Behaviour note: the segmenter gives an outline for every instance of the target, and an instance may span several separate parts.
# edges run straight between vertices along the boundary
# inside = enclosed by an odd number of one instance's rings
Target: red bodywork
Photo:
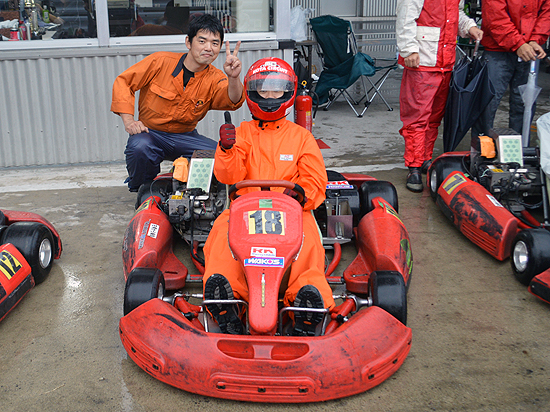
[[[339,398],[363,392],[379,384],[398,370],[409,352],[412,335],[411,330],[381,308],[373,306],[359,310],[353,297],[344,298],[343,303],[332,310],[325,336],[298,337],[276,335],[279,309],[278,292],[284,273],[300,249],[302,234],[302,209],[295,200],[279,192],[255,191],[240,197],[231,203],[229,241],[234,255],[243,264],[250,292],[248,311],[249,335],[229,335],[206,332],[199,319],[202,309],[177,296],[172,304],[153,298],[120,319],[120,336],[126,351],[136,364],[155,378],[186,391],[214,397],[257,402],[313,402]],[[369,277],[374,270],[393,270],[402,273],[407,286],[412,266],[412,258],[408,234],[397,214],[380,196],[373,200],[375,208],[361,220],[356,232],[358,256],[344,273],[347,288],[356,293],[368,293]],[[166,275],[166,289],[179,289],[185,285],[187,270],[172,253],[172,227],[156,202],[150,197],[139,209],[129,225],[124,238],[123,255],[125,277],[136,267],[158,268]],[[259,233],[254,227],[254,212],[265,210],[283,212],[283,233]],[[251,246],[273,247],[284,265],[262,266],[244,264],[251,257]],[[355,183],[374,178],[359,175],[345,176]],[[342,323],[341,318],[347,316],[349,321]]]
[[[460,170],[450,174],[439,187],[437,203],[445,213],[463,234],[475,244],[497,259],[502,261],[510,256],[512,242],[518,231],[519,221],[515,216],[498,202],[484,187],[468,178]]]
[[[34,279],[31,274],[31,268],[25,259],[12,244],[0,245],[0,322],[10,312],[35,285]]]
[[[31,267],[20,252],[11,244],[0,244],[0,322],[10,312],[35,285],[34,279],[31,273]],[[4,214],[5,218],[4,225],[8,226],[14,223],[21,222],[35,222],[40,223],[48,227],[52,234],[54,239],[54,258],[58,260],[62,251],[62,246],[61,239],[58,232],[48,220],[37,214],[30,212],[23,212],[7,210],[0,210]]]
[[[529,287],[529,292],[538,298],[550,304],[550,269],[549,269],[536,276],[531,280]]]

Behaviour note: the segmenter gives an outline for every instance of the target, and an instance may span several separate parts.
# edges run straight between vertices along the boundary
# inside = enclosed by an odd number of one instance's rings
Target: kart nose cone
[[[527,267],[529,257],[528,254],[528,250],[526,245],[522,240],[516,243],[514,248],[512,257],[514,262],[515,266],[519,272],[524,272]]]
[[[51,261],[53,255],[52,246],[52,245],[49,239],[44,239],[41,243],[39,247],[39,262],[42,268],[47,268]]]

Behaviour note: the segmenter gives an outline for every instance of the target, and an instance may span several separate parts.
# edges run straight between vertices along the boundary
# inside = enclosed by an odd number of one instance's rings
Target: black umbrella
[[[457,64],[453,70],[448,97],[445,110],[443,139],[445,152],[452,151],[456,148],[468,131],[474,124],[495,95],[495,89],[489,77],[488,69],[485,60],[477,56],[477,51],[479,43],[477,41],[472,60],[467,56],[463,57]]]

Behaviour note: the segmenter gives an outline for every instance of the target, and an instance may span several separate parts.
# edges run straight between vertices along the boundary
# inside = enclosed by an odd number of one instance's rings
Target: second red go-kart
[[[443,212],[468,239],[495,258],[502,261],[510,257],[511,266],[515,276],[522,284],[529,286],[529,292],[550,304],[550,224],[547,179],[541,167],[539,147],[513,146],[514,142],[521,142],[521,136],[510,129],[495,129],[490,132],[487,141],[494,150],[487,156],[482,155],[480,143],[474,140],[471,151],[445,153],[434,160],[428,172],[428,185],[431,196]]]
[[[151,186],[152,197],[147,194],[125,233],[123,255],[125,278],[124,315],[120,321],[120,337],[127,352],[137,365],[157,379],[187,391],[214,397],[257,402],[305,402],[322,401],[356,394],[378,385],[398,370],[409,352],[412,332],[406,325],[406,293],[412,269],[412,255],[407,231],[397,214],[397,195],[393,185],[364,175],[350,174],[344,175],[328,171],[327,201],[314,212],[326,247],[334,257],[326,266],[326,277],[335,287],[336,308],[329,312],[323,309],[306,309],[323,312],[324,317],[315,336],[290,336],[290,311],[305,309],[282,307],[281,292],[289,266],[300,250],[302,239],[302,207],[297,200],[269,188],[284,187],[300,193],[301,188],[286,181],[243,181],[229,189],[214,182],[209,193],[190,187],[169,175],[159,177]],[[231,196],[229,243],[235,258],[243,264],[250,294],[249,302],[234,300],[222,302],[242,305],[246,308],[245,335],[222,335],[205,308],[205,304],[221,301],[204,301],[201,287],[196,294],[189,290],[195,281],[201,285],[203,268],[199,251],[215,218],[225,207]],[[172,250],[174,233],[178,233],[190,246],[192,258],[200,273],[191,275]],[[355,248],[356,257],[339,275],[335,272],[342,255],[342,246]],[[251,186],[262,188],[239,196],[243,189]]]
[[[58,259],[62,251],[62,243],[58,233],[51,223],[41,216],[35,213],[6,210],[0,210],[0,322],[11,311],[32,288],[46,279],[52,267],[54,259]]]

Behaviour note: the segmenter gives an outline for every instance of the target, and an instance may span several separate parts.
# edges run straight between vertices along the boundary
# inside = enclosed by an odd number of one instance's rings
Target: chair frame
[[[353,110],[357,117],[362,117],[368,109],[374,98],[378,95],[382,100],[388,109],[388,111],[394,111],[383,95],[381,89],[388,77],[391,71],[397,69],[397,58],[393,59],[378,59],[370,57],[375,61],[375,65],[377,61],[383,61],[392,62],[388,66],[380,67],[375,67],[376,72],[382,71],[383,72],[378,79],[373,82],[370,77],[362,75],[360,78],[363,91],[363,95],[359,101],[355,100],[346,89],[337,89],[336,93],[329,92],[329,97],[327,105],[322,109],[325,111],[342,95],[348,104]],[[359,52],[357,40],[350,21],[346,20],[348,27],[347,35],[348,39],[348,47],[351,46],[351,50],[354,56]],[[327,69],[322,48],[317,40],[315,44],[316,51],[322,63],[323,69]],[[355,107],[361,103],[365,98],[365,108],[359,113]],[[368,91],[365,81],[365,76],[370,84]],[[312,30],[315,37],[315,31]]]

